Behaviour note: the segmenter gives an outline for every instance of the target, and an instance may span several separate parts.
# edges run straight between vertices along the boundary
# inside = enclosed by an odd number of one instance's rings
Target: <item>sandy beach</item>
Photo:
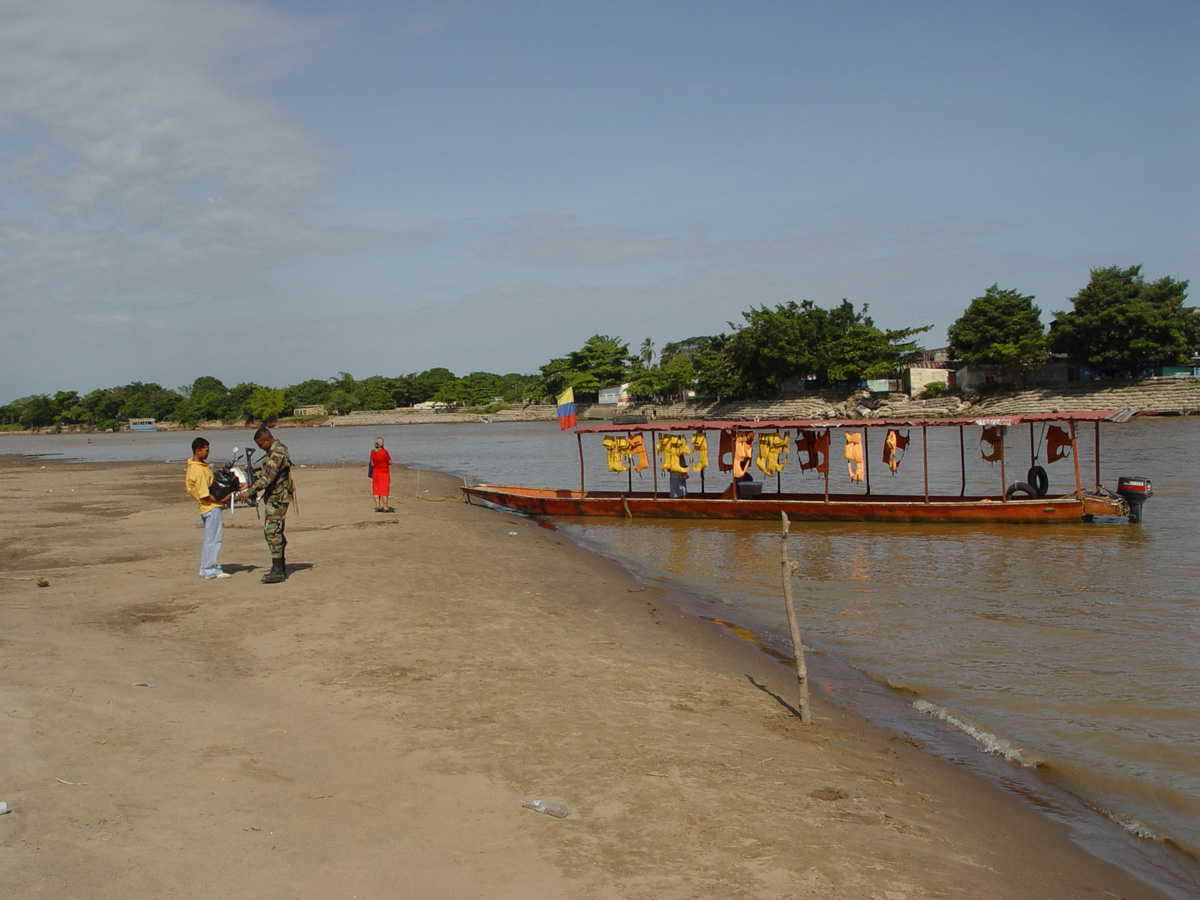
[[[376,514],[361,467],[297,468],[299,507],[288,518],[290,580],[263,586],[269,556],[253,509],[227,514],[221,561],[233,578],[206,582],[197,576],[201,531],[195,504],[183,492],[183,467],[48,464],[10,457],[0,460],[0,798],[12,812],[0,817],[0,869],[5,896],[26,898],[758,898],[1157,898],[1161,895],[1077,847],[1063,829],[982,779],[825,703],[816,684],[811,726],[795,715],[795,673],[745,642],[683,612],[671,597],[532,521],[461,503],[453,478],[394,469],[392,514]],[[560,801],[570,813],[560,820],[521,808],[527,797]]]

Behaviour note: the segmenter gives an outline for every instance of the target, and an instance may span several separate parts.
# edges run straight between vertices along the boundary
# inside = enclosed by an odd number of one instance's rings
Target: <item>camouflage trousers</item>
[[[272,559],[283,557],[287,542],[284,531],[285,527],[285,518],[290,504],[286,502],[278,503],[270,501],[264,501],[264,535],[270,551]]]

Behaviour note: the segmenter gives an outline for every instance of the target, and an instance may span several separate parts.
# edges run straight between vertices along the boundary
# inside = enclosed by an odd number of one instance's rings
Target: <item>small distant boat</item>
[[[1134,410],[1077,412],[931,420],[693,421],[591,426],[577,429],[581,473],[579,490],[481,484],[462,488],[468,498],[529,515],[719,519],[776,519],[785,512],[791,520],[829,520],[878,522],[1062,523],[1109,517],[1140,521],[1141,504],[1153,494],[1148,478],[1122,477],[1115,492],[1100,486],[1100,423],[1124,423],[1138,415]],[[881,445],[883,461],[894,473],[911,439],[919,435],[924,487],[918,494],[872,494],[868,451]],[[929,488],[928,430],[953,427],[959,430],[961,485],[958,495],[936,495]],[[630,471],[628,491],[589,491],[584,482],[583,435],[603,435],[609,471]],[[966,429],[979,429],[982,458],[998,465],[998,489],[991,495],[966,495]],[[1029,425],[1030,466],[1023,480],[1009,482],[1005,440],[1008,429]],[[1047,462],[1072,459],[1074,491],[1051,497],[1047,473],[1039,463],[1034,431],[1041,425]],[[799,467],[823,475],[823,489],[804,493],[784,491],[780,475],[793,445]],[[1077,453],[1077,425],[1089,423],[1095,427],[1095,487],[1085,491]],[[856,492],[830,491],[831,432],[844,433],[847,472]],[[700,472],[700,491],[674,497],[659,478],[660,466],[665,473]],[[718,469],[724,477],[714,491],[704,487],[710,432],[718,432]],[[632,471],[652,467],[651,490],[633,490]],[[756,445],[764,481],[752,481],[749,471]],[[764,491],[774,481],[775,492]]]
[[[156,422],[153,418],[131,418],[127,419],[129,431],[134,432],[153,432],[157,431]]]

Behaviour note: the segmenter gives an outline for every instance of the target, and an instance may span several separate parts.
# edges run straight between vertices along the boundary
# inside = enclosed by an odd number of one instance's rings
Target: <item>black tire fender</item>
[[[1027,476],[1027,484],[1031,485],[1036,489],[1038,498],[1047,496],[1049,485],[1047,471],[1039,465],[1035,465],[1029,469]]]
[[[1038,499],[1039,496],[1036,487],[1025,482],[1015,482],[1008,487],[1005,496],[1005,500],[1012,500],[1016,494],[1024,494],[1030,499]]]

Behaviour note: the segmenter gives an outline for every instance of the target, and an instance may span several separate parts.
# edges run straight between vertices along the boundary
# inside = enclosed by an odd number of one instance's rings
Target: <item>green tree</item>
[[[285,390],[262,387],[256,387],[250,395],[247,401],[247,407],[253,420],[267,424],[273,423],[283,412],[287,408],[285,404]]]
[[[538,376],[510,373],[502,376],[500,383],[501,396],[504,401],[510,403],[517,403],[522,402],[535,397],[539,380]]]
[[[222,419],[227,422],[231,422],[253,418],[254,416],[250,406],[250,399],[261,386],[251,382],[243,382],[230,389],[227,396],[222,415]],[[284,409],[290,409],[285,401]]]
[[[745,322],[742,326],[730,325],[735,331],[726,343],[723,351],[727,358],[733,380],[747,391],[761,393],[778,391],[785,380],[815,378],[823,385],[889,375],[902,364],[917,357],[921,351],[910,338],[930,329],[925,327],[883,331],[877,328],[867,314],[868,306],[857,312],[852,303],[844,299],[839,306],[828,311],[807,300],[778,305],[774,308],[754,307],[742,314]]]
[[[570,385],[577,393],[595,395],[604,387],[622,383],[627,379],[631,362],[628,345],[619,339],[596,334],[590,337],[581,349],[569,353],[567,357],[554,359],[541,367],[543,390],[547,395],[556,395]]]
[[[414,404],[428,401],[433,399],[444,384],[458,380],[453,372],[445,368],[433,368],[409,377],[412,387],[412,398],[410,402]]]
[[[69,425],[86,423],[87,417],[87,411],[81,399],[76,391],[58,391],[54,397],[54,403],[57,409],[56,422]]]
[[[644,357],[635,360],[629,375],[630,391],[636,398],[682,398],[696,386],[697,374],[694,359],[699,349],[707,346],[712,339],[698,337],[664,345],[660,354],[658,366],[649,366]]]
[[[867,314],[869,306],[865,304],[860,312],[856,312],[852,303],[843,298],[842,303],[828,312],[826,326],[826,339],[817,357],[822,361],[818,369],[823,383],[856,382],[872,378],[886,378],[897,372],[902,365],[920,358],[921,350],[910,338],[930,330],[931,326],[927,326],[894,330],[879,330]]]
[[[650,337],[644,339],[639,352],[639,359],[644,367],[649,368],[653,360],[655,353],[654,348],[654,344]]]
[[[999,289],[998,284],[992,284],[982,296],[972,299],[962,316],[951,325],[948,331],[948,338],[953,355],[967,364],[991,364],[1031,369],[1045,362],[1049,355],[1049,341],[1040,319],[1040,309],[1033,303],[1034,297],[1008,289]]]
[[[33,395],[13,402],[16,409],[16,421],[25,429],[41,428],[54,424],[58,413],[58,409],[53,399],[46,395]]]
[[[330,391],[326,404],[327,411],[336,415],[344,415],[352,412],[355,408],[355,397],[343,390],[335,387]]]
[[[492,373],[474,372],[457,380],[452,386],[448,383],[434,398],[442,401],[462,405],[485,406],[493,402],[502,392],[500,377]]]
[[[739,395],[742,390],[734,364],[726,349],[729,337],[723,334],[704,339],[702,344],[697,345],[691,355],[691,361],[695,374],[695,390],[702,396],[721,399]]]
[[[358,382],[356,391],[359,404],[357,408],[367,410],[392,410],[396,405],[393,394],[394,379],[381,376],[371,376]]]
[[[202,376],[195,379],[188,392],[188,398],[179,403],[174,413],[181,421],[191,424],[201,421],[221,420],[226,417],[228,410],[228,390],[220,380],[212,376]],[[148,412],[131,412],[126,409],[124,415],[152,415]],[[139,395],[145,392],[138,390]]]
[[[293,409],[298,407],[316,405],[328,405],[327,401],[332,389],[330,382],[322,379],[309,379],[285,389],[285,409]]]
[[[1200,346],[1200,310],[1184,306],[1188,283],[1167,277],[1148,283],[1142,278],[1141,265],[1123,269],[1116,266],[1092,270],[1089,284],[1074,297],[1072,312],[1056,312],[1050,341],[1055,352],[1065,353],[1071,362],[1090,366],[1112,374],[1137,375],[1152,365],[1185,364]]]

